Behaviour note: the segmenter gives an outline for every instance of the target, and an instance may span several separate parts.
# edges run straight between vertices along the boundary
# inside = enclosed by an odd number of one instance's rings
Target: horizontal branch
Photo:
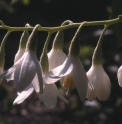
[[[80,26],[82,22],[78,23],[74,23],[70,25],[59,26],[55,27],[39,27],[38,30],[39,31],[53,32],[51,33],[56,32],[62,30],[64,30]],[[101,25],[107,25],[107,26],[122,22],[122,15],[119,15],[118,18],[113,19],[109,20],[97,21],[92,21],[86,22],[84,26],[88,26]],[[0,19],[0,25],[1,23],[0,28],[0,29],[4,29],[12,32],[13,31],[18,31],[29,30],[33,30],[34,27],[16,27],[6,26]]]

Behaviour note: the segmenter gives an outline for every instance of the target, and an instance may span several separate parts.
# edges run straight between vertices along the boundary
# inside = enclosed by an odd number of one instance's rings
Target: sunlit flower
[[[54,40],[53,43],[52,49],[50,51],[47,55],[48,55],[49,66],[49,70],[51,70],[56,67],[62,64],[64,64],[62,63],[66,60],[66,56],[63,51],[63,46],[64,36],[63,31],[59,31],[56,35]]]
[[[26,46],[26,50],[22,57],[9,69],[6,71],[1,75],[0,74],[0,78],[6,77],[10,75],[13,75],[14,72],[14,81],[18,90],[19,90],[19,92],[23,91],[26,87],[30,85],[31,82],[33,82],[33,85],[37,93],[38,92],[43,92],[43,87],[42,72],[41,67],[38,61],[37,57],[35,53],[36,49],[36,40],[37,42],[36,35],[36,30],[39,26],[38,24],[33,30],[29,38]]]
[[[76,37],[84,23],[82,23],[79,27],[75,34],[75,35],[72,40],[69,48],[69,54],[68,56],[62,65],[58,67],[58,70],[60,71],[54,72],[53,70],[54,75],[60,76],[60,77],[64,76],[64,72],[67,73],[64,71],[68,70],[69,66],[72,65],[73,67],[70,73],[68,71],[66,76],[65,74],[64,80],[62,82],[62,86],[66,88],[67,90],[67,95],[69,90],[70,89],[74,89],[76,87],[77,90],[81,100],[82,101],[86,98],[88,83],[89,82],[87,77],[86,74],[86,73],[80,61],[78,55],[79,57],[79,53],[80,47],[79,41],[80,40],[76,39]],[[44,78],[48,79],[47,80],[47,84],[48,83],[50,84],[54,82],[48,81],[49,76]]]
[[[44,84],[43,89],[43,93],[39,94],[41,93],[38,93],[38,96],[41,102],[43,102],[46,107],[50,109],[54,108],[56,105],[57,101],[57,97],[61,98],[62,100],[68,104],[68,102],[62,94],[60,93],[55,84],[46,84],[45,82],[47,81],[46,78],[44,77],[50,77],[47,79],[49,79],[48,81],[51,82],[55,82],[61,78],[62,77],[56,76],[58,77],[55,77],[55,73],[53,72],[59,73],[57,72],[61,70],[57,69],[60,67],[58,67],[50,71],[48,71],[48,58],[46,52],[45,53],[46,49],[45,46],[47,46],[47,42],[49,41],[46,41],[42,55],[40,61],[41,59],[41,65],[44,65],[42,66],[43,72],[43,78]],[[22,103],[25,99],[33,93],[34,89],[32,84],[30,84],[23,92],[19,93],[17,98],[15,99],[14,104],[18,104]],[[64,70],[64,73],[63,74],[65,75],[71,71],[72,70],[72,66],[71,63],[68,67],[68,70]],[[61,66],[62,68],[64,67],[62,66]],[[33,84],[33,81],[32,82]]]
[[[63,64],[63,63],[66,59],[66,55],[64,53],[62,49],[56,49],[52,48],[50,52],[48,53],[49,65],[49,70],[51,70],[56,67],[57,67],[62,64]]]
[[[87,98],[91,101],[95,99],[96,97],[100,100],[103,101],[107,100],[110,94],[111,89],[111,85],[110,80],[108,76],[104,70],[103,67],[103,62],[102,51],[101,47],[102,41],[105,31],[107,27],[105,25],[105,27],[100,37],[96,47],[93,54],[92,61],[92,65],[91,67],[87,73],[87,75],[89,80],[92,84],[94,88],[94,90],[91,90],[88,86]]]
[[[28,31],[24,31],[22,34],[22,35],[20,39],[19,48],[16,54],[14,59],[14,63],[15,63],[22,57],[26,50],[26,44],[28,40],[29,36],[29,35]],[[6,77],[6,79],[7,81],[14,80],[14,73],[12,73],[12,74]],[[27,23],[26,26],[28,25]]]
[[[102,66],[103,65],[92,65],[88,72],[87,73],[88,78],[89,80],[92,84],[94,88],[94,90],[91,90],[88,86],[87,98],[91,101],[95,99],[97,97],[99,100],[103,101],[107,100],[110,94],[111,86],[110,80],[108,76],[104,70]]]
[[[58,71],[52,71],[53,74],[59,76],[65,76],[64,81],[62,82],[62,86],[66,88],[68,92],[69,89],[74,89],[76,87],[77,90],[79,94],[81,101],[83,101],[86,97],[88,82],[89,82],[84,69],[78,57],[68,56],[64,63],[61,66],[57,67],[57,70],[60,70]],[[48,75],[46,78],[48,84],[54,83],[52,82],[54,81],[50,81],[50,79]],[[73,69],[69,71],[71,71],[69,74],[68,70],[66,73],[66,69],[67,71],[70,65],[71,66],[72,64],[72,68],[70,69]],[[64,74],[65,71],[65,75]]]
[[[14,63],[15,63],[22,57],[25,52],[25,49],[21,48],[20,47],[15,56]]]

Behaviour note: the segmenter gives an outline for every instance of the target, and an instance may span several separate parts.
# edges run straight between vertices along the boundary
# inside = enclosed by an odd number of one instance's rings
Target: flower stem
[[[9,30],[4,37],[1,44],[1,52],[3,52],[4,54],[4,49],[5,43],[8,37],[11,32]]]
[[[49,65],[47,53],[47,48],[49,43],[50,37],[51,39],[51,34],[53,33],[49,32],[48,31],[48,35],[45,43],[44,46],[40,59],[40,63],[42,67],[44,73],[48,72],[49,70]]]
[[[47,49],[51,36],[52,33],[50,32],[48,32],[48,35],[45,43],[44,46],[42,54],[45,53],[47,54]]]
[[[38,32],[39,31],[53,32],[52,33],[62,30],[64,30],[80,26],[82,22],[78,23],[74,23],[70,25],[67,25],[55,27],[42,27],[38,28]],[[113,24],[122,22],[122,15],[119,15],[118,18],[113,19],[109,20],[98,21],[94,21],[86,22],[84,26],[88,26],[101,25],[113,25]],[[33,30],[34,27],[14,27],[6,26],[0,19],[1,26],[0,24],[0,29],[5,29],[11,31],[18,31],[29,30]]]
[[[74,56],[79,56],[80,48],[79,40],[77,39],[76,39],[78,35],[80,32],[80,31],[82,28],[86,23],[87,22],[85,22],[81,23],[81,24],[78,28],[71,42],[69,49],[69,55],[73,56],[76,57]]]
[[[102,65],[103,63],[102,51],[101,46],[104,35],[105,32],[108,27],[109,26],[105,25],[100,37],[99,38],[98,42],[93,54],[92,60],[92,64],[95,65],[100,65],[98,64]]]
[[[64,40],[64,34],[62,30],[60,31],[58,31],[55,37],[53,42],[53,46],[51,46],[55,49],[62,49],[63,48]],[[62,26],[69,24],[69,25],[72,24],[73,24],[73,22],[69,20],[64,21],[61,25]]]

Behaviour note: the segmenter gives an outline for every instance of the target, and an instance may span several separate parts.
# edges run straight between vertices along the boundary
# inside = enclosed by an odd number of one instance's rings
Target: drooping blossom
[[[67,57],[63,51],[64,39],[64,35],[63,31],[58,31],[54,39],[53,43],[52,48],[47,55],[48,55],[49,66],[49,70],[51,70],[56,67],[62,65],[60,64],[64,64],[62,63],[66,60],[66,56]],[[61,25],[62,26],[66,25],[69,24],[67,25],[73,24],[73,22],[69,20],[64,21]]]
[[[62,65],[58,67],[59,72],[57,71],[53,71],[54,75],[61,76],[62,76],[64,72],[65,72],[69,65],[73,65],[73,69],[72,70],[69,74],[65,76],[63,83],[62,81],[62,86],[64,86],[67,90],[68,93],[69,89],[74,89],[76,87],[77,90],[81,100],[82,102],[86,97],[87,90],[88,84],[88,79],[86,75],[86,73],[82,65],[78,56],[79,56],[79,52],[80,46],[79,41],[76,37],[84,23],[82,23],[80,27],[78,29],[74,37],[71,42],[71,44],[69,50],[69,54],[68,56]],[[50,78],[49,77],[45,77],[48,83],[50,84],[53,82],[49,82]],[[62,67],[63,65],[63,69]]]
[[[87,75],[89,80],[92,84],[94,88],[94,90],[91,90],[88,86],[87,98],[91,101],[95,99],[96,99],[96,96],[99,100],[103,101],[107,100],[110,94],[110,90],[111,86],[110,80],[108,76],[104,70],[102,66],[103,65],[92,65],[88,72],[87,71]]]
[[[36,32],[37,34],[37,29],[39,26],[40,25],[36,25],[31,34],[27,42],[26,49],[25,53],[23,55],[11,68],[6,71],[1,75],[0,74],[0,78],[6,77],[13,74],[14,72],[14,81],[17,88],[20,93],[22,91],[32,83],[36,91],[37,92],[41,92],[39,93],[43,92],[43,86],[42,71],[41,67],[39,63],[36,55],[37,39]]]
[[[49,71],[48,73],[48,58],[46,52],[46,47],[49,40],[49,37],[48,37],[44,47],[42,55],[40,60],[42,61],[40,62],[42,66],[43,72],[43,80],[44,82],[43,93],[38,93],[38,96],[41,102],[43,102],[46,107],[50,109],[54,108],[56,105],[57,101],[57,97],[61,98],[62,100],[68,104],[68,102],[65,98],[59,91],[55,84],[49,84],[45,83],[45,77],[51,76],[48,74],[53,74],[52,79],[51,77],[49,83],[50,81],[53,82],[51,81],[55,82],[61,78],[59,77],[54,77],[55,75],[54,76],[53,72],[58,71],[59,71],[57,68],[52,70],[53,71]],[[18,104],[22,103],[25,99],[33,93],[34,89],[33,85],[31,83],[30,86],[26,87],[26,89],[22,92],[19,94],[18,93],[18,97],[15,99],[14,104]],[[71,71],[72,67],[72,65],[70,65],[68,69],[69,71],[68,70],[66,74],[65,72],[67,71],[64,72],[64,76],[65,75],[69,72]]]
[[[49,65],[49,70],[51,70],[56,67],[62,64],[64,64],[62,63],[66,60],[66,56],[64,52],[63,51],[63,44],[64,36],[63,31],[59,31],[56,35],[56,36],[54,40],[52,48],[48,54],[46,55],[48,55]]]
[[[92,65],[88,72],[87,71],[87,75],[89,80],[92,84],[94,88],[94,90],[91,90],[88,86],[87,97],[90,101],[91,101],[95,99],[96,98],[97,98],[102,101],[103,101],[107,100],[110,94],[111,89],[111,85],[110,80],[108,76],[104,70],[103,67],[103,60],[101,46],[104,33],[107,27],[105,27],[100,37],[97,45],[94,51],[92,59]]]

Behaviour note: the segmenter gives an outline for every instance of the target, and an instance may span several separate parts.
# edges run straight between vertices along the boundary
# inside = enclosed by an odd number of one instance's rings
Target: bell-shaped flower
[[[48,69],[49,67],[48,62],[48,58],[46,53],[46,49],[48,48],[46,48],[50,37],[50,34],[49,37],[48,37],[44,47],[43,52],[40,59],[43,71],[43,79],[44,81],[43,92],[42,94],[38,93],[38,96],[41,102],[43,102],[46,107],[50,109],[54,108],[56,105],[57,101],[57,97],[59,97],[65,102],[68,104],[68,102],[62,94],[60,93],[55,84],[49,84],[45,83],[45,77],[48,77],[50,73],[52,77],[53,78],[49,78],[52,80],[49,80],[55,82],[61,78],[59,77],[55,77],[55,75],[53,75],[52,71],[49,72]],[[23,92],[19,93],[17,98],[15,99],[14,104],[19,104],[23,102],[29,95],[31,95],[34,90],[34,88],[32,84],[30,84]],[[72,68],[72,66],[69,66],[69,71],[67,71],[68,72],[70,72]],[[58,71],[56,70],[60,71],[57,68],[52,70],[54,71],[53,72]],[[64,73],[65,76],[67,74],[65,73],[66,71]]]
[[[22,34],[21,38],[20,39],[19,48],[16,54],[14,59],[14,63],[15,63],[22,57],[26,50],[26,44],[28,40],[29,36],[29,35],[28,31],[25,30]],[[7,81],[14,80],[14,73],[6,77]],[[28,25],[30,24],[26,24],[26,28]]]
[[[63,51],[64,38],[64,34],[63,31],[58,31],[54,39],[53,43],[52,48],[48,54],[46,55],[48,55],[49,65],[49,70],[51,70],[56,67],[57,67],[62,64],[64,64],[62,63],[66,60],[66,56],[64,52]],[[62,26],[68,24],[73,24],[73,22],[69,20],[64,21],[61,25]]]
[[[62,76],[65,76],[64,79],[62,83],[62,86],[67,89],[68,92],[69,90],[70,89],[74,89],[76,87],[77,90],[79,94],[81,101],[83,101],[86,97],[88,82],[89,82],[84,69],[78,57],[75,57],[71,55],[69,55],[63,64],[64,65],[62,65],[58,67],[54,70],[52,70],[53,75],[59,76],[63,77]],[[50,81],[50,77],[48,76],[46,77],[45,77],[47,81],[46,82],[46,83],[51,84],[54,82],[52,81]],[[68,68],[72,65],[73,67],[72,71],[70,70],[71,72],[70,73],[68,72],[67,71],[67,75],[65,71],[67,70],[69,70],[66,68]],[[57,71],[60,70],[60,72]],[[64,75],[64,71],[65,73],[65,75]]]
[[[77,90],[79,94],[81,101],[83,101],[86,97],[87,90],[88,84],[88,79],[86,75],[86,73],[78,57],[79,56],[79,52],[80,48],[79,40],[76,39],[77,34],[79,33],[80,29],[83,26],[81,25],[78,29],[72,41],[71,40],[71,44],[69,50],[69,54],[67,58],[61,66],[57,67],[57,70],[55,68],[55,71],[52,71],[53,74],[59,76],[64,76],[64,72],[66,73],[67,68],[69,68],[72,64],[73,68],[70,73],[68,71],[67,74],[64,78],[64,81],[62,82],[62,86],[66,88],[68,93],[69,89],[74,89],[76,87]],[[45,77],[49,85],[50,84],[54,82],[52,81],[51,83],[49,76],[47,77]],[[58,70],[60,70],[60,71],[56,71]]]
[[[6,77],[13,74],[14,72],[14,81],[18,90],[19,90],[19,92],[23,91],[27,86],[29,86],[32,81],[33,81],[33,85],[36,91],[37,92],[41,92],[39,93],[43,92],[43,87],[42,72],[41,67],[39,63],[36,55],[37,39],[36,32],[37,34],[37,29],[39,26],[40,25],[36,25],[31,34],[29,38],[26,46],[26,50],[22,57],[9,69],[2,74],[1,73],[0,78]],[[37,80],[35,81],[32,80]]]
[[[108,76],[104,70],[102,64],[103,66],[102,62],[103,63],[102,53],[101,46],[103,36],[105,31],[107,27],[105,27],[101,35],[97,45],[94,51],[94,53],[92,59],[92,65],[88,72],[87,73],[88,78],[89,80],[92,84],[94,88],[94,90],[91,90],[88,86],[87,97],[90,101],[91,101],[95,99],[96,97],[100,100],[103,101],[107,100],[110,94],[111,89],[111,85],[110,80]]]
[[[103,65],[92,65],[88,72],[87,73],[88,78],[89,80],[92,84],[94,88],[94,90],[91,90],[88,86],[87,97],[90,101],[91,101],[95,99],[96,97],[100,100],[103,101],[107,100],[110,94],[111,86],[110,80],[108,76],[104,70],[102,66]]]
[[[50,51],[47,55],[48,55],[49,65],[49,70],[51,70],[56,67],[62,64],[63,64],[63,63],[66,59],[66,55],[64,53],[62,47],[63,49],[63,44],[64,36],[63,31],[58,31],[58,33],[57,33],[53,43],[52,49]]]

